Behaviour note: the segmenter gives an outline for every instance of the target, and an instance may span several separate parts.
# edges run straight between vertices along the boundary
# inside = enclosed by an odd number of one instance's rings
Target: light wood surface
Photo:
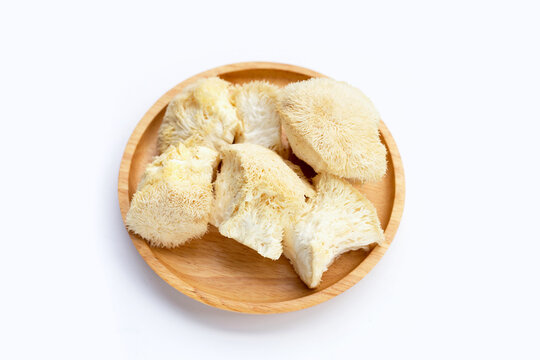
[[[249,313],[276,313],[293,311],[316,305],[338,295],[360,281],[377,263],[384,254],[393,239],[398,227],[404,206],[405,187],[403,167],[397,147],[387,127],[381,122],[380,127],[381,137],[388,150],[388,173],[379,183],[357,186],[376,206],[386,240],[382,245],[375,246],[368,252],[361,250],[346,253],[336,260],[323,277],[321,285],[316,289],[308,289],[298,277],[286,258],[282,257],[276,261],[264,258],[249,248],[220,235],[216,228],[210,226],[209,231],[203,238],[192,241],[187,245],[172,249],[153,248],[137,235],[129,233],[133,243],[145,261],[162,279],[181,292],[200,302],[226,310]],[[168,102],[186,86],[200,78],[218,76],[233,83],[239,83],[263,79],[281,86],[293,82],[323,75],[308,69],[285,64],[258,62],[250,62],[222,66],[199,74],[180,83],[161,97],[148,111],[137,125],[128,142],[121,162],[118,185],[120,209],[124,220],[132,197],[145,167],[157,153],[156,143],[158,130]]]

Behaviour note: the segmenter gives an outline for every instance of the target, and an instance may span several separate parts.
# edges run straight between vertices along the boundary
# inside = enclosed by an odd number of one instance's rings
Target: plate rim
[[[382,244],[376,246],[362,262],[348,274],[332,285],[320,291],[299,298],[276,302],[245,302],[223,298],[201,291],[179,278],[164,264],[155,257],[148,243],[126,229],[134,245],[143,259],[157,275],[174,288],[184,294],[204,304],[230,311],[255,314],[281,313],[295,311],[316,305],[326,301],[344,292],[360,281],[380,260],[393,240],[399,226],[404,207],[405,195],[405,176],[401,157],[394,139],[386,125],[381,120],[379,129],[385,140],[394,169],[394,196],[392,209],[388,223],[384,232],[385,240]],[[130,202],[129,195],[129,177],[133,156],[137,145],[146,130],[155,117],[167,106],[169,102],[181,89],[199,79],[236,71],[253,70],[278,70],[291,72],[313,77],[327,77],[313,70],[294,65],[270,62],[241,62],[221,66],[199,73],[179,83],[164,94],[154,103],[137,124],[129,138],[124,150],[120,166],[118,181],[118,196],[120,209],[125,227],[125,221]]]

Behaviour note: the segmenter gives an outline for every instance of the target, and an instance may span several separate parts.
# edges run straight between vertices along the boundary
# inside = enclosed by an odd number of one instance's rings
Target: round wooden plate
[[[382,245],[373,246],[370,251],[359,250],[343,254],[324,274],[321,285],[316,289],[309,289],[298,277],[284,255],[277,262],[264,258],[246,246],[220,235],[216,228],[209,226],[209,231],[203,238],[192,241],[187,245],[172,249],[151,248],[140,236],[130,233],[133,243],[145,261],[162,279],[181,292],[200,302],[226,310],[249,313],[277,313],[298,310],[321,303],[343,292],[361,280],[378,262],[390,244],[397,230],[403,209],[405,188],[403,168],[397,147],[387,127],[381,122],[380,128],[381,138],[388,150],[388,170],[386,176],[379,183],[357,186],[376,206],[386,240]],[[218,76],[233,83],[242,83],[254,80],[265,80],[280,86],[293,82],[323,75],[311,70],[291,65],[262,62],[250,62],[222,66],[196,75],[180,83],[161,97],[148,111],[137,125],[127,144],[120,167],[118,188],[120,208],[124,221],[133,195],[146,166],[157,153],[156,143],[158,130],[167,105],[172,98],[185,87],[200,78]]]

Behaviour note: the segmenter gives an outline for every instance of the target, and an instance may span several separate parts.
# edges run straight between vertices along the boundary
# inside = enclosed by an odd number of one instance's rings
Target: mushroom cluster
[[[262,256],[276,260],[282,255],[286,256],[303,282],[310,288],[319,287],[323,274],[338,256],[348,251],[366,248],[371,244],[384,242],[384,236],[375,208],[350,182],[364,183],[380,181],[386,171],[386,148],[380,141],[378,128],[380,117],[372,102],[359,90],[346,83],[324,78],[315,78],[290,84],[282,88],[263,81],[234,85],[217,77],[200,80],[187,87],[169,102],[159,131],[158,142],[159,155],[148,165],[132,199],[126,219],[128,229],[146,239],[151,246],[172,248],[204,235],[211,223],[222,235],[231,238],[256,251]],[[313,169],[307,178],[298,163]]]

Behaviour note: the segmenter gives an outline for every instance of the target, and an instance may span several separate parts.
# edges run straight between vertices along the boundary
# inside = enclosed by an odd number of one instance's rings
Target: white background
[[[334,1],[302,3],[291,1],[253,2],[115,2],[3,1],[0,6],[0,136],[1,164],[0,357],[4,359],[26,358],[183,359],[273,359],[278,358],[337,359],[540,359],[540,232],[539,188],[540,54],[540,7],[536,1],[369,2],[365,4]],[[406,210],[394,243],[377,267],[353,289],[319,306],[289,314],[258,316],[230,313],[202,305],[173,290],[148,268],[136,251],[124,229],[117,202],[117,174],[124,147],[133,128],[153,102],[172,86],[199,72],[228,63],[253,60],[282,62],[308,67],[361,88],[374,101],[395,138],[403,157],[407,184]]]

